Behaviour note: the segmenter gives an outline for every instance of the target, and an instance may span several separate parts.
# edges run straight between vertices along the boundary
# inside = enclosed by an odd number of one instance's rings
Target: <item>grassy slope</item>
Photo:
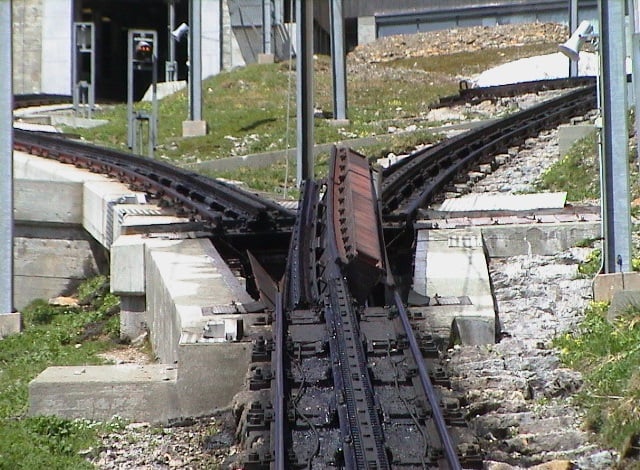
[[[49,305],[43,301],[35,301],[22,312],[24,326],[22,332],[0,340],[0,469],[62,469],[91,468],[79,452],[96,444],[96,433],[109,428],[109,424],[98,425],[85,421],[69,421],[54,417],[26,417],[28,402],[28,383],[49,365],[83,365],[104,363],[98,353],[114,347],[113,337],[119,333],[118,316],[113,314],[117,309],[118,299],[109,294],[101,294],[88,307],[58,307]],[[102,278],[85,283],[84,288],[91,292],[98,285],[103,285]]]

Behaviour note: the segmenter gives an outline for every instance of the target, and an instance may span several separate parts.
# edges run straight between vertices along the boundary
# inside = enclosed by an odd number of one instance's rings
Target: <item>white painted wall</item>
[[[221,28],[222,24],[221,19],[221,0],[203,0],[201,4],[201,17],[202,23],[201,27],[202,35],[201,43],[202,53],[202,79],[217,74],[221,71],[221,65],[222,61]]]
[[[71,94],[71,46],[72,24],[72,0],[43,0],[42,27],[42,64],[41,93]]]

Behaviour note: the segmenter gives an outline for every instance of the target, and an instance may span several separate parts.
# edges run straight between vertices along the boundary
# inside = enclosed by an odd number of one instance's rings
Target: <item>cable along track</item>
[[[334,148],[329,176],[326,181],[304,183],[298,219],[292,235],[286,274],[279,284],[274,316],[271,363],[251,367],[273,370],[271,392],[266,402],[254,403],[250,408],[271,411],[261,414],[260,426],[244,428],[246,446],[243,462],[244,468],[284,468],[408,469],[477,468],[481,463],[480,452],[459,411],[454,398],[446,389],[446,380],[437,366],[438,354],[431,337],[424,332],[417,338],[411,326],[411,319],[387,274],[384,245],[376,196],[368,163],[363,156],[344,148]],[[435,387],[430,374],[438,381]],[[359,279],[355,285],[349,279]]]

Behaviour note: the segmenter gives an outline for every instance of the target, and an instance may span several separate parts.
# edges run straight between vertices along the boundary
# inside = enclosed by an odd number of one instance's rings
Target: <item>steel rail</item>
[[[432,409],[432,416],[442,443],[447,461],[451,466],[450,470],[457,470],[462,469],[458,456],[456,448],[447,429],[446,423],[441,409],[439,400],[430,378],[428,372],[425,362],[422,358],[422,354],[406,311],[398,290],[395,288],[393,292],[394,300],[396,306],[409,343],[410,350],[415,360],[421,385]]]
[[[318,298],[314,272],[315,267],[312,243],[313,237],[308,234],[315,234],[318,218],[317,210],[320,187],[316,181],[305,181],[301,189],[302,191],[296,222],[292,231],[287,259],[286,282],[286,304],[292,308],[301,308],[310,304]]]
[[[286,338],[285,333],[285,322],[286,320],[284,310],[283,294],[280,290],[276,295],[275,318],[272,326],[274,343],[273,362],[275,366],[275,387],[273,400],[274,418],[273,440],[274,454],[274,470],[287,470],[287,463],[285,447],[285,430],[287,414],[285,404],[285,379],[284,374],[285,366],[284,359],[285,355],[284,351]]]
[[[68,104],[72,104],[73,101],[72,96],[60,94],[40,94],[34,93],[32,94],[20,94],[14,95],[13,110],[18,109],[35,106],[51,105]]]
[[[494,100],[501,97],[511,97],[529,93],[538,93],[546,91],[566,89],[587,86],[595,86],[596,80],[595,76],[582,76],[576,77],[550,79],[520,82],[516,83],[481,87],[471,87],[466,80],[460,81],[458,94],[440,98],[437,104],[432,105],[434,108],[451,106],[466,103],[475,103],[486,100]]]

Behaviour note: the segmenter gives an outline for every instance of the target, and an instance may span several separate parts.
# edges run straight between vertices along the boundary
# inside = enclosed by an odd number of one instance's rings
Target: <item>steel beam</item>
[[[262,29],[263,37],[263,54],[273,54],[272,41],[272,9],[271,0],[263,0],[262,19],[263,31]]]
[[[344,29],[343,0],[331,0],[331,42],[333,97],[333,118],[337,120],[347,120],[347,100],[346,61],[345,52]]]
[[[176,57],[175,39],[172,33],[176,27],[175,22],[175,0],[168,0],[168,17],[169,15],[167,40],[168,44],[168,57],[165,66],[165,81],[176,81],[178,76]]]
[[[190,0],[189,7],[189,59],[190,63],[189,70],[189,82],[191,85],[189,88],[189,120],[194,121],[202,121],[202,61],[201,44],[202,40],[201,35],[201,0]]]
[[[12,46],[12,2],[8,0],[0,0],[0,143],[0,249],[2,253],[0,260],[0,315],[13,313],[13,234],[14,230],[13,211],[13,125]]]
[[[606,273],[631,272],[631,230],[628,143],[628,125],[627,121],[625,27],[625,0],[601,0],[599,4],[600,24],[600,85],[602,125],[601,138],[602,203],[604,246],[604,269]]]
[[[570,0],[569,23],[569,36],[571,36],[579,24],[578,9],[578,0]],[[578,76],[578,61],[569,60],[569,77],[574,77]]]
[[[296,65],[297,85],[297,182],[299,187],[303,181],[314,179],[314,158],[313,154],[314,142],[314,129],[313,122],[314,114],[313,97],[314,93],[313,72],[313,0],[297,0],[296,5],[297,51]]]

